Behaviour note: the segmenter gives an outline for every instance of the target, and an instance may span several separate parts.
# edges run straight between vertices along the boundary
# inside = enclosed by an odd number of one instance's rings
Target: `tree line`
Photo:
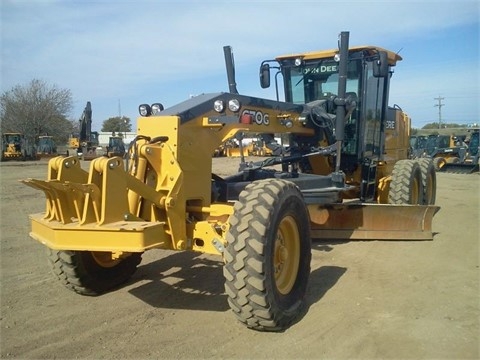
[[[445,123],[431,122],[433,123],[428,123],[421,128],[424,129],[436,129],[455,128],[461,128],[468,127],[468,126],[464,124],[450,123]]]
[[[25,85],[17,85],[3,93],[0,98],[0,129],[2,134],[10,132],[18,132],[30,139],[35,139],[43,135],[52,135],[56,144],[66,144],[70,135],[79,133],[79,121],[69,117],[73,107],[72,92],[68,89],[62,89],[55,85],[51,85],[42,80],[34,79]],[[121,133],[132,131],[129,117],[112,117],[103,121],[101,131]]]

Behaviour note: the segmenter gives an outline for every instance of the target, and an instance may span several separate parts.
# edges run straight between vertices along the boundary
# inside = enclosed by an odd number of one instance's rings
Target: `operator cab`
[[[347,173],[352,173],[367,159],[377,161],[382,158],[383,150],[383,135],[387,118],[389,81],[391,72],[390,66],[394,66],[401,57],[396,54],[378,47],[365,46],[349,48],[349,59],[347,67],[346,95],[347,109],[344,131],[344,140],[342,146],[341,169]],[[330,127],[333,138],[335,124],[334,117],[339,85],[339,68],[338,49],[333,50],[321,51],[290,55],[277,57],[275,61],[279,64],[278,70],[283,76],[285,101],[300,104],[320,103],[328,114],[332,114],[331,121],[311,124],[320,127]],[[269,63],[263,61],[260,74],[263,88],[269,86]],[[301,148],[303,142],[307,142],[304,147],[312,146],[312,139],[303,138],[293,135],[291,140]],[[333,139],[327,140],[330,144]]]

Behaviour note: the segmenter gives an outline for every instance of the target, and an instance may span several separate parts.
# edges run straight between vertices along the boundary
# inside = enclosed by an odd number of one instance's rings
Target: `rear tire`
[[[276,179],[267,179],[254,182],[246,187],[241,193],[229,220],[230,228],[227,234],[227,244],[224,254],[225,264],[224,268],[225,288],[230,307],[240,321],[250,328],[261,331],[282,331],[299,318],[305,307],[305,295],[310,272],[311,244],[309,229],[309,216],[301,192],[292,182]]]
[[[416,160],[420,166],[422,176],[423,194],[423,205],[431,205],[435,204],[436,198],[436,173],[434,165],[432,159],[428,158],[420,158]]]
[[[82,295],[96,296],[115,288],[129,280],[136,270],[138,265],[141,261],[142,253],[130,253],[128,257],[114,260],[111,257],[111,253],[107,252],[75,251],[58,251],[49,249],[49,259],[53,272],[63,285],[73,291]]]
[[[423,187],[422,176],[420,166],[415,160],[400,160],[395,163],[392,173],[392,178],[388,196],[390,204],[409,204],[416,205],[423,204]]]

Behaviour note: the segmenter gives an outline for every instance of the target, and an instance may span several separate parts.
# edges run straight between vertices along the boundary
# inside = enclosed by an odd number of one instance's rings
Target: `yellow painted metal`
[[[239,147],[227,147],[225,150],[226,156],[231,157],[235,157],[248,156],[249,154],[248,149],[245,145],[245,147],[242,147],[242,149]]]
[[[410,132],[411,126],[411,118],[404,112],[396,109],[395,114],[394,128],[385,129],[385,148],[381,170],[378,174],[379,178],[390,175],[397,160],[408,158]]]
[[[213,254],[219,254],[219,250],[215,246],[215,241],[220,244],[225,245],[222,234],[221,232],[217,231],[216,227],[220,225],[215,222],[201,221],[187,225],[187,228],[189,228],[189,233],[193,233],[193,242],[191,248],[196,251]]]
[[[285,295],[290,293],[296,280],[299,267],[300,253],[300,237],[297,225],[295,219],[291,216],[286,216],[280,221],[274,245],[274,250],[273,261],[275,282],[277,289],[280,293]]]
[[[312,60],[318,59],[331,58],[339,53],[339,49],[329,49],[331,50],[311,51],[313,52],[298,53],[286,55],[279,56],[276,58],[277,60],[301,58],[305,60]],[[396,53],[376,46],[357,46],[355,47],[350,47],[348,51],[367,51],[373,54],[379,51],[385,51],[387,54],[389,65],[394,66],[396,62],[402,60],[402,57]]]
[[[384,177],[383,177],[378,180],[377,191],[377,203],[380,204],[388,204],[388,195],[390,187],[391,180],[391,176],[386,176]],[[382,162],[378,167],[381,168],[382,166]]]
[[[53,220],[44,219],[42,213],[30,215],[32,228],[30,234],[31,237],[52,249],[61,250],[94,251],[103,251],[142,252],[149,249],[156,248],[170,248],[170,239],[165,231],[165,223],[157,222],[135,221],[120,221],[102,225],[92,223],[80,225],[76,222],[66,224]]]
[[[311,232],[312,238],[325,239],[362,240],[433,240],[432,228],[433,216],[441,208],[433,205],[399,205],[369,204],[352,202],[352,203],[337,204],[329,206],[308,205],[311,223]]]
[[[123,170],[123,162],[121,158],[98,158],[92,161],[89,173],[81,169],[77,159],[72,157],[68,158],[59,157],[49,160],[49,179],[45,181],[30,179],[22,181],[26,184],[43,191],[47,199],[47,209],[41,220],[38,216],[32,216],[32,237],[55,249],[114,251],[143,251],[147,248],[160,247],[170,247],[170,237],[165,234],[165,222],[146,222],[130,213],[127,194],[128,188],[136,190],[141,196],[147,198],[154,206],[162,207],[160,194]]]
[[[232,204],[210,204],[210,181],[205,172],[211,172],[211,157],[202,156],[206,161],[198,163],[195,151],[192,155],[189,148],[177,146],[179,122],[177,117],[163,119],[162,130],[169,142],[150,143],[145,141],[138,143],[137,161],[132,161],[130,174],[124,171],[122,159],[118,157],[93,159],[88,172],[81,169],[79,161],[76,157],[58,157],[50,160],[47,181],[28,179],[22,181],[27,185],[43,191],[48,199],[45,215],[32,216],[32,237],[54,249],[102,251],[143,251],[149,248],[189,249],[218,254],[220,250],[212,244],[213,239],[222,244],[228,216],[232,211]],[[181,169],[177,158],[184,159],[185,165]],[[148,132],[148,126],[140,122],[141,126]],[[192,213],[196,221],[188,221]]]

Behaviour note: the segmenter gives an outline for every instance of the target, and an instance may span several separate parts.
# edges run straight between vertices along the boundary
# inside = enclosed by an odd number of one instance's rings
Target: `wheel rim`
[[[275,278],[275,283],[278,291],[284,295],[288,294],[292,289],[296,280],[298,271],[300,255],[300,240],[299,233],[295,219],[291,216],[287,216],[282,219],[279,225],[275,242],[274,257],[274,262],[273,262]]]
[[[112,253],[110,252],[106,252],[92,251],[91,253],[92,257],[98,265],[104,268],[109,268],[113,267],[118,264],[121,260],[117,258],[118,259],[113,259],[112,257]]]

